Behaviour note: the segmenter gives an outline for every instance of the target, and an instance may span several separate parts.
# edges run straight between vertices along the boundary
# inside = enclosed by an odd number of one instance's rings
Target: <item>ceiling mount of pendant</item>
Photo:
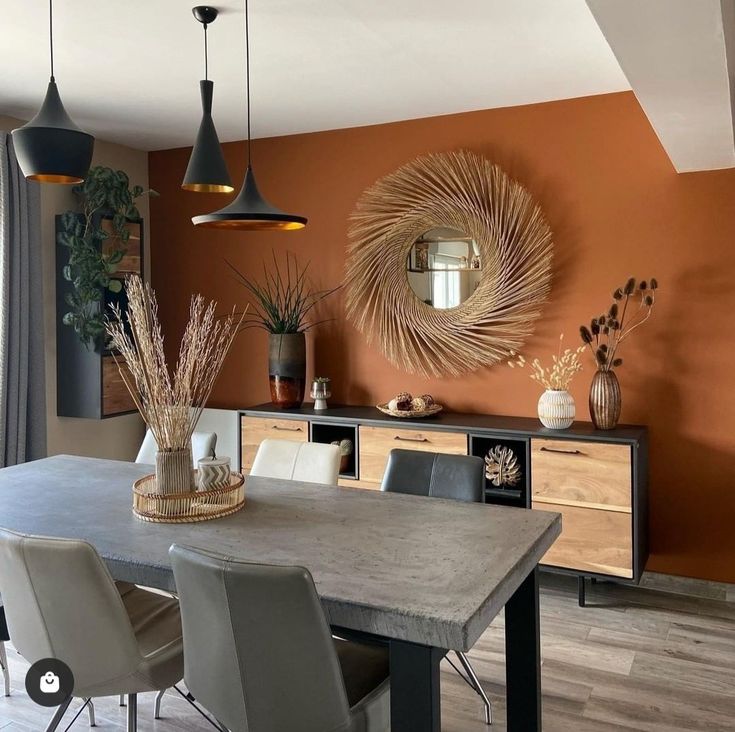
[[[210,6],[197,6],[191,9],[196,20],[205,25],[211,24],[217,17],[219,12],[218,9]]]

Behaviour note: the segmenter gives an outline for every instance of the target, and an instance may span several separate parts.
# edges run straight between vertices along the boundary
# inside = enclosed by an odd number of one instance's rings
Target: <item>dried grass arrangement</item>
[[[592,320],[589,327],[584,325],[580,327],[580,334],[584,344],[583,348],[589,347],[594,357],[599,371],[611,371],[623,364],[623,359],[617,355],[620,345],[638,328],[651,317],[659,282],[653,277],[650,281],[642,280],[638,282],[631,276],[624,286],[616,289],[613,293],[613,302],[607,312]]]
[[[106,327],[121,376],[145,422],[153,434],[158,446],[156,470],[157,490],[161,493],[179,493],[194,489],[191,450],[191,437],[244,317],[233,312],[221,319],[215,315],[216,302],[206,303],[201,295],[192,296],[189,321],[182,337],[178,360],[172,374],[167,364],[155,293],[148,283],[144,284],[139,276],[133,275],[126,279],[128,310],[125,316],[115,307]]]
[[[545,367],[537,357],[529,363],[532,370],[530,378],[538,383],[548,390],[559,391],[567,390],[574,376],[583,368],[579,357],[585,349],[585,345],[573,350],[568,348],[562,351],[564,334],[560,334],[557,354],[552,356],[552,363]],[[513,354],[513,359],[509,360],[508,365],[512,368],[517,367],[524,368],[527,362],[521,354]]]
[[[531,332],[551,287],[552,233],[540,209],[527,190],[486,159],[469,151],[424,156],[379,180],[363,193],[351,218],[349,256],[345,280],[347,315],[371,342],[375,340],[386,357],[401,370],[430,376],[457,375],[506,360],[513,351],[519,350]],[[410,286],[406,271],[406,260],[415,240],[436,227],[447,227],[463,232],[477,243],[484,269],[477,289],[461,306],[444,310],[434,308],[417,297]]]

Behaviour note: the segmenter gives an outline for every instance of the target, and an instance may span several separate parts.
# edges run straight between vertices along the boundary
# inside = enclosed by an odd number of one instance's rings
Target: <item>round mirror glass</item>
[[[448,309],[456,307],[465,302],[475,291],[480,282],[482,266],[479,249],[473,238],[462,232],[454,229],[441,227],[425,232],[412,244],[407,263],[407,273],[410,286],[416,296],[425,303],[439,309]]]

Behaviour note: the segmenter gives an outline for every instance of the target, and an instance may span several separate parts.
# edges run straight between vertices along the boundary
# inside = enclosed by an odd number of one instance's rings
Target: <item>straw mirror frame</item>
[[[347,316],[371,343],[377,343],[388,360],[404,371],[430,376],[458,375],[501,362],[518,352],[533,329],[551,289],[553,248],[552,234],[544,216],[528,191],[481,155],[464,151],[423,156],[382,178],[362,194],[350,219],[348,258],[345,283]],[[456,229],[473,238],[478,245],[483,271],[477,289],[464,303],[452,309],[437,309],[419,299],[409,285],[406,262],[414,242],[428,231],[441,227]]]

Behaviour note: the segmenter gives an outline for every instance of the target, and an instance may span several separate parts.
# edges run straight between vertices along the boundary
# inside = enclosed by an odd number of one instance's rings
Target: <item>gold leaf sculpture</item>
[[[346,313],[370,342],[376,341],[387,358],[402,370],[429,376],[457,375],[506,360],[519,350],[531,332],[551,287],[552,234],[543,214],[527,190],[486,159],[469,151],[428,155],[417,159],[379,180],[363,193],[351,217],[349,255],[346,274]],[[483,272],[477,289],[462,305],[446,310],[436,309],[419,299],[411,289],[406,271],[407,256],[414,242],[427,231],[443,226],[464,232],[478,244]]]
[[[521,466],[513,450],[507,446],[497,445],[489,450],[485,459],[486,469],[485,473],[487,478],[495,487],[512,487],[516,485],[520,482],[522,475]]]

